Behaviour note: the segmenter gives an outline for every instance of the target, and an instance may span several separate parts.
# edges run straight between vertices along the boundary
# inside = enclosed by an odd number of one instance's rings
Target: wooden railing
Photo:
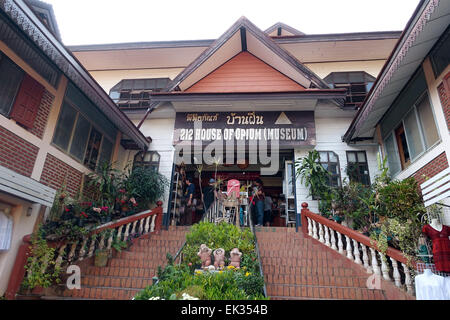
[[[96,250],[111,249],[115,237],[119,241],[126,241],[130,238],[136,238],[144,234],[154,232],[158,232],[161,230],[163,214],[162,203],[158,201],[158,207],[152,210],[147,210],[137,214],[104,224],[97,227],[90,232],[83,238],[73,242],[52,242],[48,245],[56,249],[55,256],[55,267],[72,264],[83,260],[92,257]],[[19,248],[16,258],[12,273],[10,277],[7,290],[5,294],[6,299],[14,299],[26,274],[25,266],[30,255],[31,247],[31,235],[28,235],[23,238],[23,242]],[[42,265],[42,272],[46,272],[48,265]],[[104,230],[110,230],[105,237]]]
[[[378,248],[376,242],[372,239],[354,230],[337,223],[322,216],[309,211],[307,203],[303,203],[301,212],[302,226],[303,232],[343,255],[354,262],[364,267],[368,273],[373,273],[389,281],[394,281],[395,286],[400,287],[405,287],[409,294],[413,294],[413,287],[410,267],[415,267],[409,265],[408,260],[401,251],[388,247],[386,252],[384,253]]]

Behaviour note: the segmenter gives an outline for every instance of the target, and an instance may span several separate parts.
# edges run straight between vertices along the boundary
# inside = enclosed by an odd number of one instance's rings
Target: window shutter
[[[31,77],[29,75],[25,74],[15,101],[11,113],[11,118],[28,128],[32,128],[38,111],[39,107],[44,91],[44,87]]]

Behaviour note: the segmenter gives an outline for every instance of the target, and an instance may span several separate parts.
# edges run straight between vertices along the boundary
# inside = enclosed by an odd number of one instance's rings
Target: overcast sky
[[[53,5],[63,42],[67,45],[154,41],[208,39],[215,39],[225,32],[239,17],[245,16],[263,31],[277,22],[282,22],[308,34],[402,30],[411,16],[420,0],[270,0],[225,0],[221,1],[183,0],[43,0]]]

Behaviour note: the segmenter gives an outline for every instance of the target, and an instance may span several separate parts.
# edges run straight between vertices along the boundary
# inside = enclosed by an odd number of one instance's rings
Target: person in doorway
[[[272,211],[273,201],[270,195],[266,195],[264,199],[264,225],[269,227],[272,221]]]
[[[209,184],[203,188],[203,198],[202,200],[204,204],[204,208],[205,212],[206,213],[211,205],[214,201],[216,197],[215,183],[215,179],[211,178],[209,181]]]
[[[263,188],[263,184],[262,180],[258,178],[259,179],[256,179],[254,183],[253,194],[253,198],[255,202],[256,215],[256,219],[257,223],[256,226],[262,226],[264,221],[264,199],[265,197]]]
[[[186,202],[185,217],[184,221],[185,225],[191,225],[192,223],[192,218],[193,214],[195,211],[194,198],[195,190],[195,186],[192,181],[193,181],[193,179],[189,177],[190,178],[186,178],[186,184],[187,186],[185,196]]]

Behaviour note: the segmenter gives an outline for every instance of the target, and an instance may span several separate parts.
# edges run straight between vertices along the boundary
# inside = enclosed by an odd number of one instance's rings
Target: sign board
[[[215,112],[207,113],[203,112],[177,113],[175,122],[174,145],[183,142],[199,143],[206,145],[215,141],[234,141],[232,142],[242,141],[246,144],[252,140],[269,142],[277,140],[280,147],[292,147],[308,145],[315,145],[315,134],[314,111],[270,111],[268,112]]]

